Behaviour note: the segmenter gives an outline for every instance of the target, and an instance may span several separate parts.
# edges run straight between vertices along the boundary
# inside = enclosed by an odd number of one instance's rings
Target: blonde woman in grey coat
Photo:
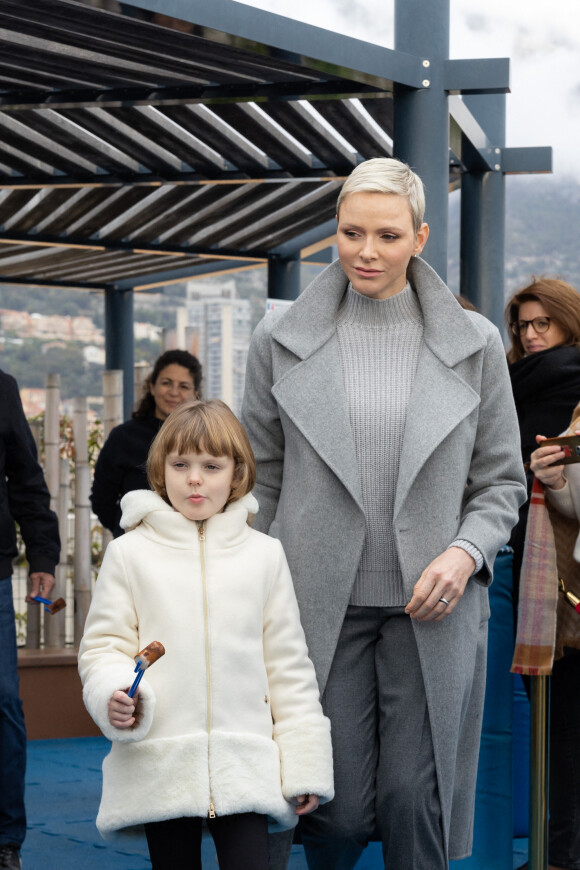
[[[307,820],[302,833],[309,870],[350,870],[372,837],[381,839],[386,866],[395,870],[441,870],[471,852],[475,783],[485,682],[488,594],[496,553],[507,540],[525,496],[517,424],[503,346],[497,329],[481,315],[464,310],[431,268],[419,256],[428,238],[422,181],[404,163],[380,157],[357,166],[344,184],[337,205],[339,260],[327,268],[285,313],[268,315],[256,329],[249,354],[243,416],[258,463],[258,528],[281,539],[289,560],[310,653],[316,667],[324,708],[332,723],[336,798]]]

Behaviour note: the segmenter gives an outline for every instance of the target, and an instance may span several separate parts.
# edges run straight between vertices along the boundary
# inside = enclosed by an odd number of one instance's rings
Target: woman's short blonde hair
[[[165,461],[170,453],[184,454],[205,452],[216,457],[226,456],[232,458],[235,464],[231,495],[226,504],[238,500],[253,489],[256,478],[255,458],[246,432],[242,424],[224,402],[215,399],[189,402],[178,407],[167,417],[151,446],[147,462],[147,474],[151,486],[166,502],[170,504],[165,487]]]
[[[353,170],[344,183],[337,201],[337,217],[343,200],[349,195],[360,192],[372,192],[392,194],[407,197],[410,207],[416,235],[423,223],[425,208],[425,196],[423,183],[419,176],[406,164],[394,158],[374,158],[361,163]]]

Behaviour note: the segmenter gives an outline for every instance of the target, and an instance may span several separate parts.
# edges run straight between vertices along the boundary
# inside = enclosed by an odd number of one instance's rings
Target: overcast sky
[[[580,178],[580,0],[480,0],[451,0],[450,54],[451,58],[506,57],[511,58],[511,92],[507,98],[507,146],[552,146],[554,174],[559,177],[571,174]],[[394,0],[248,0],[252,6],[393,48]]]

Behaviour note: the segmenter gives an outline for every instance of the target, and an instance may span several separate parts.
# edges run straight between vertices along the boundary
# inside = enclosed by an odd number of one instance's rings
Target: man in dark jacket
[[[0,658],[1,662],[0,673],[0,869],[17,870],[21,867],[20,848],[25,837],[26,823],[24,796],[26,749],[26,735],[18,682],[15,619],[11,580],[13,559],[17,553],[15,522],[19,525],[25,545],[30,575],[28,602],[34,594],[48,597],[54,585],[54,571],[59,559],[60,547],[57,516],[50,509],[50,498],[41,467],[38,463],[35,443],[25,417],[16,381],[0,369]]]

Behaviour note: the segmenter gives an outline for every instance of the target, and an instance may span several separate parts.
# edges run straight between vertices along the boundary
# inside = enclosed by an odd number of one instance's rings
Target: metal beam
[[[134,335],[133,294],[132,290],[120,291],[116,289],[107,288],[105,292],[105,369],[123,369],[123,404],[125,421],[129,418],[133,409],[134,399]]]
[[[41,234],[35,234],[0,232],[0,241],[33,246],[41,246],[80,250],[111,252],[125,252],[135,254],[151,254],[169,257],[187,256],[214,257],[250,261],[259,261],[267,259],[270,252],[266,250],[258,250],[245,252],[237,248],[216,248],[199,245],[159,245],[121,240],[83,238],[82,236],[74,237],[53,236]]]
[[[336,244],[332,243],[333,239],[332,237],[326,240],[329,244],[324,247],[322,242],[320,248],[302,259],[303,263],[325,266],[333,262],[337,257],[337,251]]]
[[[268,259],[268,270],[267,293],[268,298],[291,300],[296,299],[300,292],[300,261],[298,256],[288,257],[273,256]]]
[[[125,108],[133,106],[172,106],[176,105],[224,103],[296,101],[317,98],[342,99],[354,97],[365,98],[375,95],[379,98],[388,98],[388,93],[378,86],[342,79],[338,81],[300,81],[269,84],[188,85],[168,87],[122,87],[106,89],[85,88],[81,89],[60,89],[52,91],[29,90],[25,91],[15,90],[0,96],[0,110],[14,112],[25,110],[40,109],[62,110],[80,108]]]
[[[245,261],[233,260],[221,260],[217,262],[181,268],[170,269],[146,276],[142,275],[134,278],[115,281],[114,288],[119,290],[130,289],[141,292],[160,288],[169,284],[179,283],[210,274],[225,274],[265,265],[261,262],[249,264]]]
[[[552,172],[552,147],[504,147],[500,139],[496,139],[489,134],[489,128],[485,128],[472,110],[474,103],[461,97],[453,96],[449,98],[450,128],[450,148],[466,169],[480,171],[501,171],[507,174]]]
[[[507,93],[510,89],[510,58],[495,58],[493,59],[483,59],[465,60],[461,59],[445,60],[443,64],[443,85],[446,91],[451,94]]]
[[[19,278],[0,274],[0,285],[7,285],[54,289],[69,289],[82,291],[99,292],[130,289],[140,293],[157,292],[165,286],[199,278],[209,274],[218,275],[232,274],[266,266],[266,261],[249,264],[245,261],[227,260],[220,261],[181,269],[177,269],[111,282],[84,282],[53,279]]]
[[[471,300],[478,310],[486,316],[502,331],[504,304],[505,180],[502,171],[473,169],[462,176],[461,197],[460,292]],[[466,96],[466,106],[500,147],[505,143],[506,105],[506,96],[501,94]]]
[[[415,90],[399,85],[395,86],[394,113],[394,134],[393,155],[407,162],[421,177],[428,193],[425,219],[430,224],[431,234],[423,255],[444,281],[447,275],[447,237],[448,215],[449,151],[448,97],[444,86],[443,63],[449,56],[449,0],[395,0],[395,46],[401,49],[418,51],[424,57],[421,90]]]
[[[389,91],[394,81],[418,89],[424,77],[420,59],[412,52],[389,49],[346,36],[228,0],[168,0],[125,0],[124,6],[145,9],[195,25],[196,33],[208,41],[273,58],[295,66],[300,70],[313,70],[322,75],[363,83]],[[168,20],[167,27],[172,28]]]
[[[552,147],[510,147],[502,149],[502,169],[505,174],[516,174],[523,173],[527,174],[536,173],[548,173],[552,172]]]
[[[39,179],[38,175],[0,175],[0,189],[30,189],[34,190],[48,188],[53,189],[123,187],[157,187],[163,184],[173,184],[186,186],[215,184],[236,185],[263,183],[304,182],[312,183],[325,182],[336,179],[344,180],[347,175],[337,175],[333,170],[318,166],[311,169],[304,166],[299,174],[290,176],[288,172],[280,168],[272,169],[262,167],[251,176],[247,173],[238,171],[215,172],[210,175],[193,172],[177,172],[173,173],[143,172],[138,174],[106,175],[96,173],[81,176],[54,174],[47,164],[48,173],[45,178]]]
[[[291,257],[297,254],[302,250],[328,238],[336,234],[336,220],[333,218],[312,230],[295,237],[290,241],[276,247],[271,250],[270,254],[284,257]]]
[[[13,276],[5,276],[0,273],[0,285],[7,285],[22,286],[55,289],[71,289],[85,291],[101,292],[107,290],[107,285],[93,282],[74,282],[55,280],[45,280],[30,278],[17,278]]]
[[[449,96],[450,140],[451,150],[467,169],[476,169],[482,171],[499,171],[501,167],[501,142],[491,140],[462,97],[458,96]]]

